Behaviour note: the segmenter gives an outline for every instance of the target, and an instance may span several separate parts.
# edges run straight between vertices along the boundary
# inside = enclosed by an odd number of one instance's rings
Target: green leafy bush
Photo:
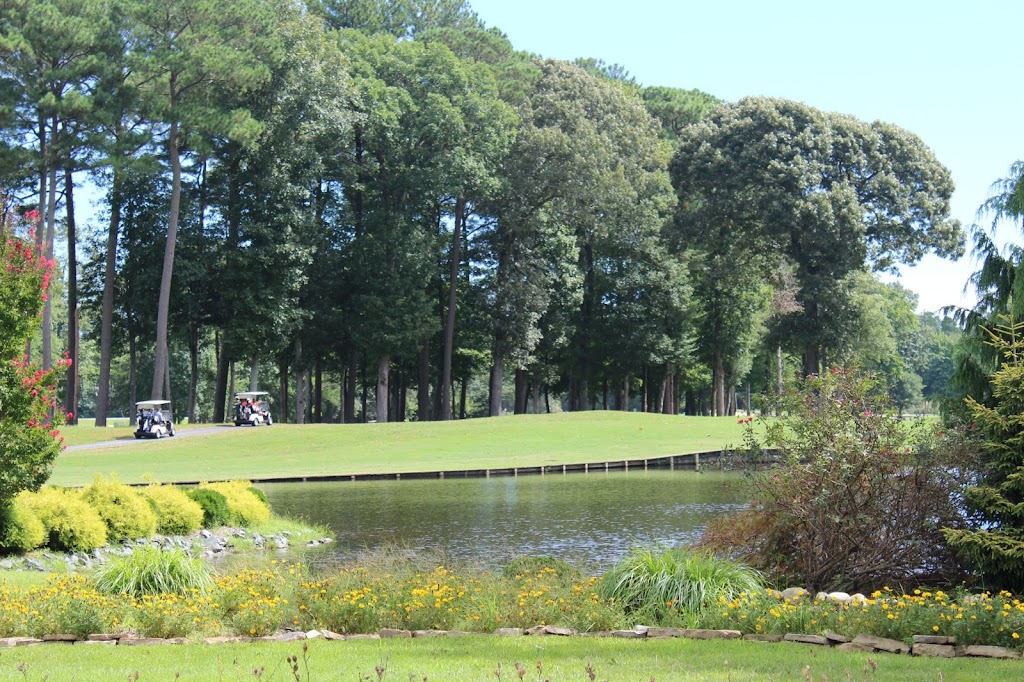
[[[167,535],[183,535],[202,528],[205,514],[202,506],[191,498],[182,490],[174,486],[153,484],[139,489],[139,493],[150,502],[157,515],[157,532]]]
[[[85,487],[82,492],[82,496],[99,514],[107,526],[109,539],[113,541],[149,537],[156,533],[157,519],[146,499],[127,485],[119,482],[116,477],[106,480],[97,474],[92,484]]]
[[[186,491],[186,495],[200,506],[203,512],[202,526],[206,528],[214,528],[230,524],[232,520],[232,515],[227,500],[223,494],[208,488],[193,488]]]
[[[79,551],[90,551],[107,543],[107,527],[97,511],[86,502],[77,491],[46,486],[37,493],[26,491],[19,494],[17,501],[28,507],[41,521],[48,535],[48,545],[53,549],[72,552]]]
[[[264,491],[254,486],[249,489],[263,504],[270,508],[270,504],[268,499]]]
[[[677,613],[692,620],[710,606],[715,605],[720,597],[731,598],[742,593],[762,592],[764,588],[760,574],[755,570],[727,559],[718,558],[708,553],[680,548],[640,547],[634,549],[621,561],[606,573],[599,587],[599,594],[606,598],[613,599],[629,612],[645,612],[660,621]]]
[[[226,482],[207,483],[200,487],[211,489],[222,494],[226,498],[233,522],[246,526],[251,526],[267,521],[270,517],[270,509],[253,491],[254,489],[250,481],[230,481]]]
[[[126,594],[136,597],[161,594],[184,594],[197,590],[203,593],[213,585],[209,566],[201,559],[192,557],[178,547],[164,550],[151,546],[142,546],[126,556],[113,558],[96,570],[95,583],[98,590],[108,594]]]
[[[0,549],[15,552],[26,552],[41,546],[46,542],[47,536],[46,530],[43,524],[22,498],[15,498],[11,504],[0,511]]]

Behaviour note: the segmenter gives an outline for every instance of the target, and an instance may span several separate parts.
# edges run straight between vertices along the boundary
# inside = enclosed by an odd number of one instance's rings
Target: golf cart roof
[[[140,408],[147,408],[145,407],[153,408],[162,406],[166,406],[171,404],[171,402],[166,400],[148,400],[146,401],[141,401],[136,403],[136,406]]]
[[[238,392],[234,395],[236,399],[244,399],[242,398],[250,399],[257,398],[263,396],[269,396],[269,393],[265,391],[248,391],[244,392]]]

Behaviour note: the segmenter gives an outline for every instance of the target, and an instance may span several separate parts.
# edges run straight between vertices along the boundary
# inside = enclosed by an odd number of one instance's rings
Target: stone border
[[[738,630],[718,629],[696,629],[638,626],[632,629],[581,633],[571,628],[539,624],[529,629],[501,628],[489,634],[460,631],[383,629],[377,633],[344,635],[327,630],[287,631],[264,637],[222,636],[204,638],[201,642],[210,645],[233,643],[304,641],[314,639],[342,641],[477,636],[555,636],[610,637],[633,639],[660,639],[677,638],[706,640],[719,639],[774,643],[789,642],[807,645],[833,647],[839,650],[946,658],[973,657],[996,659],[1021,659],[1023,652],[1002,647],[978,645],[957,646],[955,637],[915,635],[911,646],[902,641],[861,634],[851,639],[834,633],[822,635],[790,634],[744,634]],[[129,646],[191,644],[199,641],[186,638],[145,638],[126,633],[93,634],[84,639],[68,634],[47,635],[40,639],[25,637],[0,638],[0,648],[51,644]]]

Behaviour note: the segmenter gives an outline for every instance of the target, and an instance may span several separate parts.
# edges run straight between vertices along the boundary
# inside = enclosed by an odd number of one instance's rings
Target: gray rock
[[[877,650],[891,653],[906,654],[910,652],[910,647],[902,641],[862,634],[858,634],[851,643],[862,646],[869,646]]]
[[[807,597],[809,594],[806,589],[799,587],[791,587],[782,591],[782,599],[791,601],[802,598]]]
[[[1018,659],[1022,656],[1021,652],[997,646],[971,645],[956,648],[957,655],[976,657],[982,657],[1000,659]]]
[[[787,633],[784,637],[784,641],[808,644],[827,646],[829,645],[829,641],[826,637],[815,635],[811,635],[795,633]]]
[[[45,566],[38,560],[29,558],[25,560],[25,565],[27,569],[43,572],[47,570]]]
[[[284,537],[280,537],[275,540],[276,547],[279,549],[287,549],[288,545],[288,540]]]
[[[951,645],[926,643],[913,643],[911,651],[912,655],[916,656],[931,657],[952,658],[956,656],[956,647]]]
[[[852,641],[850,637],[848,637],[832,632],[828,631],[823,634],[831,644],[839,644],[846,643]]]
[[[695,639],[739,639],[743,634],[737,630],[727,630],[723,629],[719,630],[709,629],[683,629],[681,636],[686,638]]]
[[[956,637],[950,636],[928,635],[914,635],[912,639],[912,643],[948,645],[956,645]]]
[[[636,630],[615,630],[611,632],[611,636],[622,638],[646,638],[649,634],[646,632],[639,632]]]
[[[8,559],[3,559],[5,560],[0,560],[0,568],[7,570],[10,570],[14,568],[14,562]]]
[[[524,630],[520,628],[499,628],[494,631],[494,635],[505,636],[521,636],[524,634]]]
[[[204,539],[208,539],[212,537],[212,533],[208,530],[204,529],[199,532],[200,537]]]
[[[326,640],[331,641],[342,641],[346,639],[346,636],[332,631],[320,629],[321,636]]]
[[[842,592],[832,592],[827,595],[828,599],[834,602],[842,604],[850,604],[853,602],[853,598],[848,593]]]
[[[648,638],[678,638],[683,636],[684,629],[671,627],[649,627],[647,630],[647,634]]]
[[[382,639],[389,638],[412,638],[412,632],[408,630],[389,628],[385,628],[380,630],[378,634]]]
[[[415,638],[428,638],[445,636],[449,633],[444,630],[429,629],[427,630],[416,630],[412,631],[412,636]]]
[[[774,643],[783,641],[784,637],[782,634],[758,634],[746,634],[741,638],[745,641],[765,642]]]

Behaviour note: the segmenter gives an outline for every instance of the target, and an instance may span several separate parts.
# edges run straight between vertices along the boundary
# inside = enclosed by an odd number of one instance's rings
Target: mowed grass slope
[[[595,412],[513,416],[445,422],[336,425],[274,425],[270,427],[222,427],[213,432],[152,441],[146,440],[101,448],[64,452],[59,456],[50,482],[57,485],[81,485],[90,482],[96,474],[116,473],[123,482],[140,482],[150,478],[161,482],[463,470],[599,462],[718,450],[742,442],[742,428],[735,417],[710,418],[599,411]],[[68,445],[90,441],[94,434],[77,435],[76,427],[64,429]]]
[[[849,680],[911,682],[1020,680],[1021,662],[970,658],[942,659],[851,652],[791,643],[767,644],[741,641],[659,640],[627,640],[610,638],[469,636],[453,638],[331,642],[313,640],[304,652],[303,642],[202,645],[111,647],[56,645],[10,648],[0,653],[0,680],[174,680],[189,681],[262,679],[420,681],[517,680],[588,681],[587,666],[601,682],[634,682],[652,680],[659,682],[741,682],[771,680]],[[293,674],[289,657],[297,657],[298,670]],[[517,662],[525,668],[523,679],[516,673]]]

